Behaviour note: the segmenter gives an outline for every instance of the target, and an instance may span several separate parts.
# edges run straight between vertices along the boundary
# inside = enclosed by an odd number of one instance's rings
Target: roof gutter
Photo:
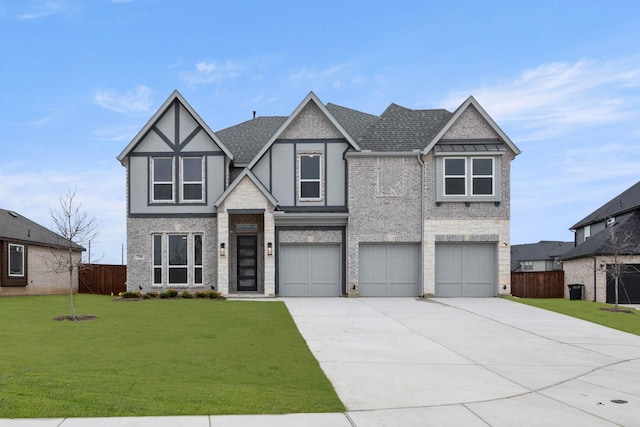
[[[419,157],[421,154],[421,150],[405,151],[379,151],[363,150],[361,151],[350,151],[346,153],[346,157],[406,157],[418,155]]]

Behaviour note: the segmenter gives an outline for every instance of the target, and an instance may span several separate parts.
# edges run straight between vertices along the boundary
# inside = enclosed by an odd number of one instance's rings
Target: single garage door
[[[618,304],[640,304],[640,264],[625,264],[620,267],[620,274],[618,282]],[[607,264],[607,276],[606,303],[615,304],[615,292],[614,265]]]
[[[394,296],[410,296],[414,297],[420,295],[419,284],[419,270],[420,266],[419,259],[420,254],[419,245],[411,244],[361,244],[359,248],[359,296],[379,296],[383,297]]]
[[[278,276],[280,296],[339,296],[341,287],[341,276],[340,245],[281,245],[279,252],[279,269]]]
[[[497,272],[496,249],[495,244],[466,244],[442,243],[436,244],[435,257],[435,271],[436,281],[435,294],[439,297],[492,297],[497,295],[496,270]]]

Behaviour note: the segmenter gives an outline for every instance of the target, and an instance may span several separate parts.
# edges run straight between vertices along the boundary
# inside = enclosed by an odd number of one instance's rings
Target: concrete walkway
[[[102,427],[175,426],[198,427],[274,426],[470,426],[640,426],[640,337],[539,309],[497,298],[481,299],[388,299],[368,298],[294,299],[284,299],[298,327],[347,409],[347,413],[272,415],[18,420],[0,420],[0,427]]]

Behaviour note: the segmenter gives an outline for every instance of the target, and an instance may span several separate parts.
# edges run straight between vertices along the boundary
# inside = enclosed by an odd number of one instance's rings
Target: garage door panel
[[[364,296],[417,296],[419,292],[419,246],[414,244],[361,244],[359,250],[359,295]]]
[[[279,295],[284,296],[339,296],[341,279],[340,245],[282,245],[279,251]]]
[[[496,272],[497,266],[495,244],[473,244],[454,243],[450,244],[436,244],[436,296],[445,297],[488,297],[497,295]]]

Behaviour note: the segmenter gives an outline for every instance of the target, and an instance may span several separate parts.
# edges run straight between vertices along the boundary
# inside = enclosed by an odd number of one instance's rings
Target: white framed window
[[[591,234],[591,227],[592,226],[588,225],[584,227],[584,237],[583,241],[585,241],[589,239]]]
[[[8,273],[9,277],[24,277],[25,273],[25,266],[24,245],[12,244],[8,244]]]
[[[449,197],[465,196],[474,197],[491,197],[495,196],[496,177],[495,174],[495,161],[493,157],[447,157],[443,159],[443,178],[442,182],[443,188],[442,196]]]
[[[444,196],[465,196],[467,193],[466,172],[467,166],[467,159],[458,157],[454,158],[444,158]]]
[[[168,274],[168,285],[188,285],[188,234],[170,234],[168,237],[168,252],[167,256]]]
[[[526,271],[532,271],[533,269],[533,261],[524,261],[523,264],[523,270]]]
[[[181,174],[180,178],[181,184],[181,202],[200,202],[204,201],[205,186],[204,183],[204,157],[181,157]]]
[[[150,171],[152,184],[152,188],[150,190],[152,203],[169,203],[174,201],[174,190],[173,186],[174,178],[174,162],[172,157],[155,157],[150,159]]]
[[[162,242],[163,242],[162,235],[158,234],[154,234],[152,238],[152,250],[153,254],[152,275],[153,275],[152,282],[153,285],[156,286],[162,285],[162,252],[163,247]]]
[[[298,153],[298,171],[299,175],[298,182],[298,197],[300,201],[318,201],[322,200],[322,181],[323,169],[322,154],[318,153]]]

